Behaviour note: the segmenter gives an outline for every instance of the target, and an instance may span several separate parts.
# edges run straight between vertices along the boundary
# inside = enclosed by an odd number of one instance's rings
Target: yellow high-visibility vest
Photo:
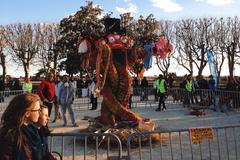
[[[187,79],[187,82],[185,86],[186,90],[189,92],[193,91],[192,90],[192,81],[190,80],[189,82]]]
[[[163,79],[160,80],[162,81],[158,80],[157,81],[157,85],[158,93],[160,90],[160,93],[165,93],[166,91],[164,83],[166,81]],[[159,81],[160,81],[160,82],[159,83]]]
[[[31,92],[32,88],[32,83],[26,83],[22,84],[25,85],[23,87],[24,91],[29,92]]]

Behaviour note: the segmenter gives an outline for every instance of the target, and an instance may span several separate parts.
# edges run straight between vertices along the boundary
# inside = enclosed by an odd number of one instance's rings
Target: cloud
[[[153,6],[164,10],[166,12],[177,12],[182,11],[183,8],[178,4],[173,1],[175,0],[152,0],[153,4]]]
[[[231,4],[235,2],[235,0],[194,0],[197,2],[205,2],[215,6],[223,6]]]
[[[121,14],[129,12],[132,13],[136,13],[137,11],[137,6],[134,4],[130,2],[128,5],[130,6],[127,8],[116,7],[116,10]],[[130,0],[125,0],[126,2]]]

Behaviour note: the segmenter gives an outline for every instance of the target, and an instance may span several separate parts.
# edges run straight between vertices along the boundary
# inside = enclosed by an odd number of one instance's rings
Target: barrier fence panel
[[[139,133],[135,133],[129,136],[127,140],[127,152],[129,160],[193,160],[240,160],[240,125],[232,125],[234,126],[214,127],[212,128],[208,127],[174,130],[166,130],[152,131]],[[160,139],[159,142],[153,143],[152,135],[158,135]]]
[[[50,150],[52,153],[56,152],[60,154],[64,160],[76,159],[87,160],[87,159],[92,160],[121,160],[122,158],[122,145],[120,140],[116,135],[108,133],[52,133],[49,138],[49,146]]]
[[[185,92],[183,89],[179,88],[170,88],[166,94],[166,98],[165,102],[169,104],[183,104],[183,100],[190,99],[190,107],[195,105],[202,106],[206,108],[209,108],[217,110],[232,110],[230,109],[239,110],[240,108],[240,92],[236,91],[217,90],[203,89],[196,89],[189,93]],[[158,104],[158,98],[156,94],[156,91],[154,91],[154,88],[147,88],[147,94],[148,92],[147,98],[142,98],[142,94],[140,93],[144,92],[144,90],[140,88],[137,88],[132,92],[136,94],[133,94],[132,101],[133,107],[138,107],[145,106],[143,107],[152,106],[157,106]]]
[[[15,97],[17,95],[23,94],[23,91],[21,90],[16,90],[10,91],[11,90],[7,91],[0,91],[0,119],[3,112],[4,112],[7,106],[14,96]]]
[[[213,109],[217,111],[227,112],[232,110],[239,111],[240,109],[240,92],[233,91],[217,90],[213,91],[208,89],[200,90],[198,89],[193,91],[188,95],[187,95],[190,99],[190,106],[201,106],[206,109]],[[132,107],[153,107],[151,106],[158,107],[158,99],[155,95],[155,91],[154,88],[148,88],[144,90],[140,88],[133,89],[132,103]],[[185,93],[183,89],[177,88],[172,88],[168,90],[166,98],[166,104],[178,104],[182,105],[185,97]],[[83,98],[77,89],[73,105],[73,109],[76,111],[81,110],[86,110],[90,109],[92,105],[90,97],[87,95]],[[6,91],[0,92],[0,117],[3,112],[6,108],[12,98],[17,95],[24,93],[21,89],[16,91]],[[142,98],[140,93],[145,91],[148,94],[146,99]],[[101,95],[98,99],[98,106],[100,106],[102,102],[103,98]],[[33,92],[36,93],[35,89]]]
[[[207,89],[201,90],[203,89],[198,89],[193,91],[187,95],[183,89],[177,88],[172,88],[167,91],[165,103],[170,104],[182,104],[186,96],[190,98],[190,105],[196,105],[205,106],[205,108],[209,108],[214,109],[218,111],[239,110],[240,108],[240,92],[235,91],[215,90],[215,91]],[[158,98],[156,92],[154,88],[144,88],[146,89],[138,88],[133,89],[132,103],[132,107],[147,107],[158,106]],[[82,96],[79,92],[82,90],[77,89],[73,105],[74,110],[85,110],[91,108],[91,100],[89,95]],[[15,91],[4,91],[0,92],[0,114],[4,111],[10,100],[15,96],[23,93],[22,89]],[[98,106],[100,106],[102,102],[103,98],[101,95],[98,99]],[[141,95],[147,93],[146,98]],[[32,93],[36,93],[35,89]]]

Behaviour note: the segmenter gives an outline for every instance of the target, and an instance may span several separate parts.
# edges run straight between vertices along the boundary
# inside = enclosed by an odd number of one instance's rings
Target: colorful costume
[[[102,124],[107,125],[113,126],[116,121],[133,121],[138,123],[142,120],[137,114],[133,112],[128,109],[128,102],[130,95],[131,81],[132,81],[129,75],[128,67],[133,65],[137,60],[143,59],[146,57],[146,53],[140,49],[132,48],[132,41],[128,36],[119,34],[109,34],[106,39],[101,39],[97,41],[94,41],[89,38],[87,39],[81,39],[79,43],[79,53],[82,53],[82,64],[81,64],[84,69],[88,68],[89,63],[96,64],[96,76],[97,80],[96,89],[100,90],[103,96],[103,101],[101,107],[101,114],[99,120]],[[104,75],[100,80],[100,74]]]

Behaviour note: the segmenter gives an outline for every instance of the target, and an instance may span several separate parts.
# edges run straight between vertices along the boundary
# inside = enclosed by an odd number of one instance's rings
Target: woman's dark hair
[[[16,136],[17,138],[17,146],[20,148],[23,143],[24,139],[23,133],[20,131],[22,125],[23,125],[26,118],[25,116],[27,111],[31,110],[34,106],[32,105],[36,102],[39,101],[39,96],[36,94],[30,93],[26,93],[17,96],[12,99],[4,112],[1,118],[1,122],[0,126],[1,126],[0,132],[0,136],[4,136],[3,137],[10,133],[11,134]]]

